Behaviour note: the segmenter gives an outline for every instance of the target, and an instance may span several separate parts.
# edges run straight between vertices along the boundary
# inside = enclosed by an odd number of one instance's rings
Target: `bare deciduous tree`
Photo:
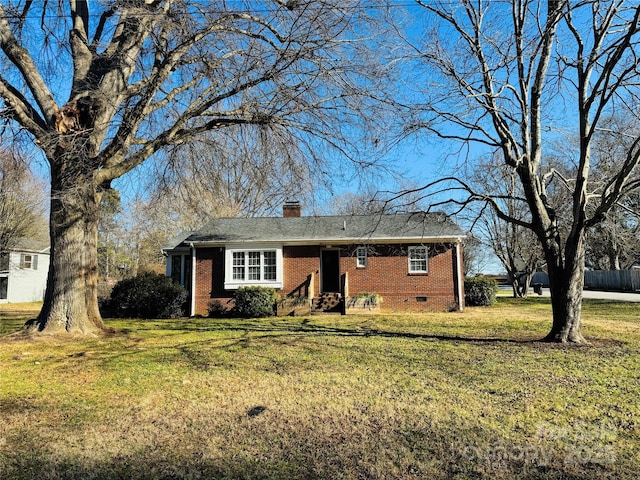
[[[624,268],[638,258],[640,250],[640,190],[628,192],[620,197],[604,216],[603,220],[587,232],[587,264],[590,268],[617,270]],[[606,184],[622,162],[630,149],[634,148],[634,142],[640,133],[640,123],[635,118],[618,115],[603,120],[600,130],[594,136],[593,161],[592,176],[594,183],[600,181]],[[636,182],[640,173],[635,174]]]
[[[369,12],[350,3],[327,1],[266,1],[208,2],[184,0],[105,1],[65,0],[42,2],[11,0],[0,5],[0,45],[1,53],[0,95],[3,105],[2,116],[14,131],[38,145],[48,160],[51,173],[51,263],[44,305],[39,317],[29,325],[31,332],[97,334],[104,328],[96,300],[98,202],[112,182],[170,146],[193,141],[205,133],[236,125],[279,128],[293,142],[307,145],[307,154],[321,153],[315,139],[320,139],[341,155],[352,155],[354,146],[347,138],[367,121],[356,98],[374,88],[383,71],[366,66],[371,57],[357,39],[369,35],[366,25],[356,20]]]
[[[636,212],[640,211],[640,205],[635,207],[633,214],[619,208],[607,213],[604,220],[589,231],[587,237],[587,246],[586,257],[588,268],[599,270],[620,270],[626,268],[640,257],[640,226]]]
[[[472,232],[468,232],[463,242],[463,270],[465,276],[484,275],[491,264],[489,253],[488,255],[489,250],[484,241]]]
[[[373,215],[377,214],[420,211],[424,211],[426,207],[418,193],[415,194],[407,193],[411,188],[405,182],[404,193],[401,197],[396,192],[392,192],[388,190],[382,190],[374,184],[365,185],[361,186],[361,190],[356,193],[352,192],[344,192],[338,195],[333,196],[328,206],[332,214],[351,215]],[[415,189],[417,193],[420,189]]]
[[[474,144],[500,153],[506,165],[517,175],[530,216],[526,221],[505,211],[495,199],[477,192],[457,179],[449,179],[468,194],[467,200],[489,202],[502,219],[532,230],[541,244],[548,269],[553,311],[553,324],[546,341],[584,343],[581,325],[581,312],[585,257],[585,235],[588,229],[602,221],[620,198],[640,185],[637,174],[640,155],[640,137],[636,137],[608,177],[593,183],[591,175],[593,139],[603,119],[616,111],[637,119],[639,70],[640,8],[636,2],[587,0],[579,2],[565,0],[496,2],[486,1],[439,2],[418,0],[433,28],[422,44],[413,44],[415,60],[431,68],[431,81],[422,92],[429,97],[412,114],[422,116],[408,126],[409,130],[426,129],[447,140]],[[572,178],[563,177],[560,172],[545,169],[543,161],[551,138],[561,131],[566,134],[569,128],[579,140],[578,154],[573,159]],[[570,193],[567,219],[559,216],[549,198],[547,189],[551,181],[562,182]]]
[[[7,151],[0,151],[0,252],[16,247],[23,238],[35,238],[39,240],[46,240],[47,232],[45,215],[46,205],[46,186],[33,176],[21,158],[17,158]]]
[[[180,224],[195,229],[212,217],[231,216],[267,216],[279,214],[285,201],[295,199],[308,204],[314,190],[322,185],[322,175],[314,175],[314,165],[307,162],[306,156],[284,131],[282,135],[276,128],[253,129],[240,125],[203,136],[199,141],[173,147],[159,163],[157,176],[151,178],[154,183],[150,189],[156,202],[173,205],[178,216],[183,217]]]
[[[491,196],[495,205],[510,217],[519,220],[519,223],[504,221],[494,208],[482,208],[475,223],[481,236],[491,248],[505,269],[511,283],[514,297],[523,297],[527,296],[531,280],[537,268],[544,263],[544,255],[534,233],[521,224],[530,222],[530,217],[520,183],[514,170],[508,166],[504,166],[502,158],[498,155],[494,155],[487,161],[480,161],[470,179],[474,190],[484,196]]]

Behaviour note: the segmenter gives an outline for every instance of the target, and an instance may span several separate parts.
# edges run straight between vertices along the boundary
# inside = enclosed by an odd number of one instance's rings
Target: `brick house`
[[[365,299],[363,308],[387,311],[461,310],[464,303],[461,242],[464,236],[459,227],[441,213],[418,213],[352,216],[301,216],[300,203],[288,202],[283,209],[283,217],[243,218],[215,218],[204,228],[179,238],[163,250],[167,258],[166,274],[186,287],[189,293],[191,315],[206,315],[211,304],[224,309],[232,308],[234,291],[240,287],[256,285],[275,288],[283,299],[290,299],[294,305],[307,305],[307,310],[353,312],[363,304],[357,299]],[[280,304],[286,310],[286,300]]]

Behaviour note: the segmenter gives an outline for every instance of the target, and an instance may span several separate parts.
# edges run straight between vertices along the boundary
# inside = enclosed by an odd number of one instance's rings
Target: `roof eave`
[[[251,239],[227,241],[215,240],[217,241],[203,240],[188,242],[195,247],[223,247],[229,245],[272,245],[293,246],[316,245],[323,245],[327,244],[336,245],[369,244],[395,244],[418,243],[434,243],[438,242],[449,243],[460,243],[465,237],[465,235],[444,235],[442,236],[402,237],[374,238],[360,238],[346,237],[326,238],[304,239]],[[180,250],[180,245],[174,248],[165,250]]]

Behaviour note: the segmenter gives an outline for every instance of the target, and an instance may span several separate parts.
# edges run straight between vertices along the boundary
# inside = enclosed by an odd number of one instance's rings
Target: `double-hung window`
[[[23,269],[31,269],[36,270],[37,268],[37,255],[25,254],[21,254],[20,259],[20,268]]]
[[[225,289],[236,289],[242,286],[248,286],[252,285],[273,287],[274,288],[282,288],[282,250],[279,246],[272,248],[258,248],[252,249],[238,248],[227,248],[225,256],[226,273],[225,276]]]
[[[263,279],[269,281],[276,281],[277,277],[277,268],[276,251],[263,251]]]
[[[363,246],[356,248],[356,252],[357,262],[356,264],[357,268],[365,268],[367,265],[367,248]]]
[[[409,273],[416,273],[420,274],[424,273],[428,273],[428,250],[426,246],[414,246],[408,248],[408,253]]]
[[[246,281],[246,266],[245,264],[246,258],[245,252],[233,252],[233,280],[240,281]]]

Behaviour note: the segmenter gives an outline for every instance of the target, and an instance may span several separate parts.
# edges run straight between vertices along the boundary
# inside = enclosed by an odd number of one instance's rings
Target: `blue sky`
[[[432,182],[444,176],[457,175],[458,169],[463,163],[465,159],[458,155],[464,155],[468,152],[459,152],[460,145],[445,142],[418,134],[402,141],[386,153],[384,160],[409,183],[414,186],[421,186]],[[112,185],[119,189],[125,202],[139,195],[145,196],[145,192],[141,187],[139,179],[150,166],[144,165],[134,171],[115,181]],[[415,23],[407,28],[410,35],[420,35],[424,27],[422,23],[424,10],[411,2],[406,2],[403,6],[412,5],[407,11],[410,15],[406,18]],[[63,98],[69,90],[69,77],[62,75],[57,77],[59,82],[54,88],[58,103],[64,103]],[[394,191],[403,186],[398,184],[390,175],[382,176],[378,184],[379,190]],[[38,172],[44,176],[48,176],[48,169],[47,164],[40,153],[34,151],[33,155],[36,159],[35,165]],[[342,191],[358,192],[359,184],[355,182],[344,181],[337,185],[334,194],[338,194]],[[349,178],[348,173],[344,178]]]

